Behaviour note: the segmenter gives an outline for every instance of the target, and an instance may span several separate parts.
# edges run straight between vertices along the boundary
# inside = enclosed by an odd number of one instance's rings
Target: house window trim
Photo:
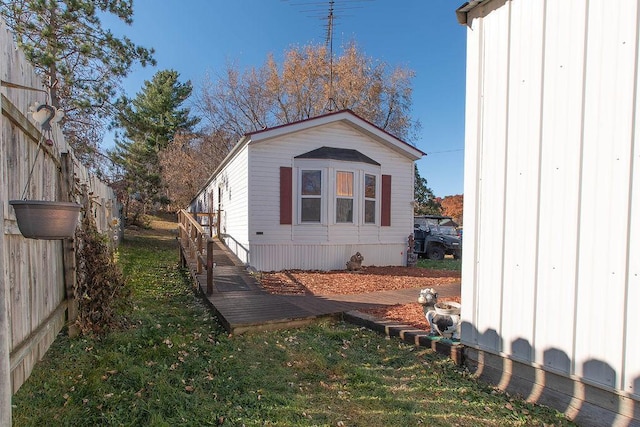
[[[302,165],[296,168],[296,177],[297,175],[295,192],[296,196],[296,224],[298,225],[307,226],[322,225],[326,224],[326,216],[325,212],[327,203],[326,199],[327,187],[327,169],[315,164],[310,164],[308,165]],[[321,189],[319,196],[310,197],[307,195],[303,197],[308,198],[316,198],[320,199],[320,221],[302,221],[302,202],[303,196],[301,187],[302,179],[302,174],[306,171],[320,171],[321,175],[320,181]]]
[[[362,204],[362,213],[361,218],[362,226],[380,226],[381,188],[381,184],[382,174],[380,170],[378,173],[373,173],[365,170],[362,174],[362,198],[361,196]],[[366,176],[371,174],[375,179],[375,194],[373,199],[366,197]],[[367,200],[372,200],[375,202],[374,215],[374,222],[366,222],[366,204]]]
[[[358,192],[357,183],[359,182],[358,177],[358,170],[335,169],[333,173],[334,179],[334,189],[333,202],[334,206],[332,211],[333,213],[333,220],[336,225],[357,225],[358,212],[357,199]],[[346,196],[338,195],[338,173],[351,174],[351,196]],[[351,200],[351,221],[338,221],[338,199]]]
[[[321,226],[343,227],[347,228],[358,227],[381,227],[382,183],[383,172],[381,166],[355,162],[349,162],[321,159],[296,159],[293,165],[295,179],[293,183],[293,194],[295,218],[295,225],[304,227]],[[320,222],[301,221],[302,211],[302,196],[301,191],[302,171],[321,170],[321,205]],[[348,172],[353,173],[353,222],[337,222],[336,213],[336,205],[337,193],[336,184],[338,172]],[[375,223],[364,223],[365,189],[365,175],[376,176],[376,194]]]

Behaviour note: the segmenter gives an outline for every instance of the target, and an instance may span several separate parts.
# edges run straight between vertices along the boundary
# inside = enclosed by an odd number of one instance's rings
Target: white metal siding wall
[[[205,211],[211,207],[215,213],[221,207],[221,233],[230,236],[223,239],[243,263],[249,262],[249,257],[247,253],[249,249],[248,232],[248,178],[247,174],[248,162],[248,149],[245,144],[234,156],[229,162],[200,192],[190,205],[189,211],[194,212],[198,211],[198,202]],[[213,206],[210,207],[209,196],[213,192]]]
[[[254,244],[251,247],[252,266],[260,271],[278,271],[286,269],[320,270],[320,271],[341,270],[346,268],[346,262],[354,253],[359,252],[365,256],[364,265],[375,265],[379,266],[396,265],[403,265],[404,261],[402,254],[405,249],[406,244],[281,244]]]
[[[464,343],[609,388],[640,396],[640,345],[630,326],[640,324],[640,242],[640,148],[638,144],[638,3],[634,0],[549,0],[543,1],[517,0],[488,2],[469,13],[465,179],[465,253],[463,263],[463,291]]]
[[[222,203],[224,212],[223,217],[222,228],[223,232],[231,237],[234,242],[229,239],[225,240],[229,247],[234,248],[237,242],[249,250],[248,231],[248,161],[248,149],[246,145],[226,167],[221,173],[226,177],[223,194]],[[240,249],[235,251],[240,260],[244,262],[250,261],[245,250]]]

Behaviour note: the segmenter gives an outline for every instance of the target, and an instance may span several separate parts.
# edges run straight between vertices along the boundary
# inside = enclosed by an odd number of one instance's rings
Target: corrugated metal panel
[[[482,8],[484,15],[469,21],[468,41],[465,182],[465,256],[463,262],[463,343],[527,362],[607,388],[639,395],[640,373],[640,345],[631,337],[630,326],[640,323],[640,312],[633,304],[640,300],[640,189],[640,149],[638,145],[638,3],[633,0],[616,2],[571,0],[487,2]]]
[[[502,351],[502,344],[500,327],[502,319],[503,253],[506,153],[507,107],[507,87],[504,83],[508,80],[509,36],[509,11],[507,7],[492,12],[491,17],[493,25],[484,27],[482,43],[482,70],[483,76],[492,76],[482,80],[481,93],[481,108],[483,112],[483,123],[479,137],[479,177],[480,182],[477,227],[478,250],[476,264],[476,280],[481,287],[476,295],[477,315],[475,325],[479,332],[478,344],[481,348]]]
[[[619,0],[614,8],[609,1],[590,2],[588,12],[584,96],[584,122],[580,206],[579,257],[577,306],[575,347],[576,374],[607,386],[620,388],[619,373],[623,372],[623,345],[605,345],[593,339],[594,335],[607,337],[616,343],[623,343],[623,328],[613,328],[605,322],[593,322],[594,313],[602,310],[602,295],[595,290],[605,287],[607,306],[624,308],[627,283],[626,277],[628,242],[628,219],[631,170],[630,170],[633,130],[634,86],[636,77],[637,29],[637,0]]]
[[[538,198],[541,116],[542,80],[540,66],[543,55],[543,24],[544,2],[517,1],[511,4],[510,28],[522,28],[524,31],[510,31],[509,51],[507,125],[504,226],[505,245],[503,267],[503,283],[502,294],[503,316],[500,328],[504,351],[519,360],[529,362],[533,360],[533,342],[523,338],[531,335],[537,321],[534,304],[536,287],[536,238],[538,230],[538,211],[527,201]],[[519,307],[515,311],[508,307]],[[518,244],[511,244],[514,239]]]
[[[640,237],[640,187],[640,126],[636,125],[640,122],[640,98],[638,94],[638,88],[640,88],[640,73],[636,69],[636,90],[634,94],[635,115],[634,120],[635,126],[633,138],[631,165],[632,165],[630,199],[628,215],[629,220],[628,241],[627,267],[626,276],[628,281],[626,290],[624,339],[625,359],[622,382],[624,391],[632,394],[640,400],[640,341],[637,334],[637,325],[640,325],[640,309],[638,309],[638,301],[640,301]],[[640,50],[640,46],[636,45],[636,50]]]
[[[583,39],[585,30],[585,3],[581,0],[548,2],[546,10],[544,73],[544,88],[542,112],[540,179],[538,247],[536,306],[537,317],[535,336],[536,360],[547,368],[567,374],[572,373],[571,360],[574,342],[566,337],[573,336],[575,328],[575,297],[577,289],[575,278],[577,265],[579,209],[580,157],[582,142],[582,102],[584,47]],[[566,21],[568,13],[584,18]],[[560,322],[564,328],[556,327]]]

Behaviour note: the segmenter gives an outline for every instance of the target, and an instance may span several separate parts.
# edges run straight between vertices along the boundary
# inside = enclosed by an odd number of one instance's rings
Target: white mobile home
[[[326,270],[344,269],[347,261],[358,251],[364,258],[363,265],[405,265],[408,237],[413,231],[414,161],[420,158],[424,153],[348,111],[340,111],[302,121],[247,134],[239,141],[189,206],[190,212],[214,212],[219,215],[219,234],[228,247],[245,263],[258,271],[277,271],[285,269]]]
[[[541,402],[560,409],[583,425],[640,425],[640,341],[637,330],[640,320],[640,181],[639,25],[640,3],[636,0],[473,0],[458,9],[458,20],[467,26],[467,76],[465,166],[465,248],[462,277],[463,343],[468,347],[467,356],[483,376],[533,402]]]

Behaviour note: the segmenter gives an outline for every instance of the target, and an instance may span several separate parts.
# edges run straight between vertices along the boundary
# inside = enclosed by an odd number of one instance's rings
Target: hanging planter
[[[63,239],[74,237],[75,231],[78,221],[81,205],[73,202],[57,201],[27,200],[26,195],[36,162],[42,148],[42,141],[49,145],[54,145],[52,139],[46,138],[45,134],[51,136],[51,123],[57,123],[65,115],[62,111],[49,105],[36,102],[29,108],[34,120],[42,127],[42,132],[35,157],[22,196],[22,200],[10,200],[9,204],[13,206],[20,231],[23,236],[27,238],[49,240]]]
[[[12,200],[8,203],[14,207],[19,230],[25,238],[52,240],[68,238],[73,237],[75,232],[79,216],[81,205],[76,203],[68,202],[31,200]]]

